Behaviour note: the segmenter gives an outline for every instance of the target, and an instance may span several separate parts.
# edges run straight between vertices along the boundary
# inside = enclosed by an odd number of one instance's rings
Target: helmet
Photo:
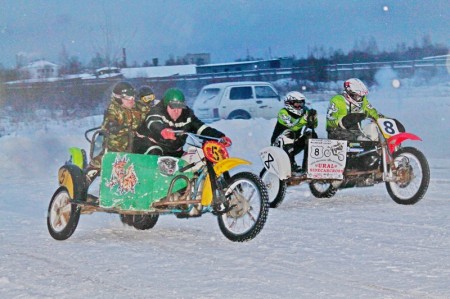
[[[145,103],[150,103],[154,101],[155,100],[155,96],[153,91],[152,88],[146,85],[140,87],[138,94],[139,94],[139,100],[143,101]]]
[[[122,98],[125,97],[135,97],[136,93],[134,88],[130,83],[123,81],[118,83],[114,86],[112,94],[114,99],[119,103],[122,103]]]
[[[184,95],[181,90],[174,88],[169,88],[165,93],[163,97],[163,102],[165,107],[169,106],[172,108],[186,108],[185,99]]]
[[[306,97],[301,93],[297,91],[293,91],[291,92],[290,92],[286,95],[284,103],[285,103],[285,108],[290,112],[300,116],[302,115],[304,111],[303,109],[305,105]]]
[[[360,80],[356,78],[352,78],[347,80],[344,82],[344,90],[346,94],[350,97],[351,102],[355,101],[356,103],[355,104],[361,103],[363,101],[363,97],[368,94],[368,90],[364,83]]]

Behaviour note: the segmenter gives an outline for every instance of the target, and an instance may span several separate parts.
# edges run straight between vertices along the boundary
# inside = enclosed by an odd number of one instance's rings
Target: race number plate
[[[308,166],[307,177],[313,179],[343,179],[343,174],[346,163],[347,141],[343,140],[319,139],[309,139],[309,147]]]
[[[382,132],[383,136],[387,139],[389,139],[391,137],[400,133],[400,131],[396,124],[396,122],[392,119],[383,118],[379,118],[377,121],[377,123],[379,127]]]

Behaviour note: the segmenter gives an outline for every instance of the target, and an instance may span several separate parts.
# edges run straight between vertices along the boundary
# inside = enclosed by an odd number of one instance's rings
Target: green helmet
[[[165,107],[169,106],[172,108],[186,108],[185,99],[184,95],[181,90],[174,88],[169,88],[165,93],[163,97],[163,102]]]

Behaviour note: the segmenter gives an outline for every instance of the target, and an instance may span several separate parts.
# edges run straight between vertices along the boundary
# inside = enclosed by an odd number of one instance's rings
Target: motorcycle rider
[[[355,129],[359,122],[365,118],[369,117],[375,120],[383,116],[370,104],[367,98],[368,89],[362,81],[356,78],[352,78],[345,80],[343,85],[344,89],[342,94],[334,95],[330,100],[327,112],[326,130],[327,130],[329,139],[348,140],[356,140],[361,135],[359,131]],[[353,120],[345,117],[352,114],[357,114]]]
[[[306,97],[301,93],[297,91],[291,91],[286,95],[284,103],[285,107],[280,110],[277,117],[277,121],[271,139],[271,144],[275,145],[279,136],[284,135],[293,141],[293,143],[283,145],[283,149],[288,155],[290,159],[292,172],[301,172],[306,170],[307,166],[307,157],[308,153],[307,140],[310,138],[316,138],[318,137],[314,130],[305,132],[307,134],[301,134],[303,128],[305,127],[313,129],[317,127],[318,123],[316,110],[310,109],[305,105]],[[295,156],[301,152],[304,149],[304,156],[301,169],[295,162]]]
[[[129,82],[123,81],[116,84],[113,89],[111,97],[111,101],[105,113],[101,129],[104,136],[103,147],[100,153],[90,161],[86,170],[86,174],[89,184],[100,174],[101,162],[104,153],[108,151],[117,152],[132,152],[134,135],[137,128],[142,122],[142,114],[141,110],[137,109],[135,101],[136,92],[134,87]]]
[[[142,118],[144,122],[146,117],[149,112],[150,112],[151,108],[155,106],[155,105],[160,101],[156,99],[155,94],[153,90],[150,86],[146,85],[144,85],[139,88],[138,95],[138,99],[136,102],[137,109],[139,109],[142,113]]]
[[[195,116],[194,112],[185,104],[185,96],[181,90],[174,88],[170,88],[165,93],[162,100],[157,105],[152,108],[145,121],[137,130],[138,134],[146,136],[148,138],[135,138],[134,149],[134,153],[172,156],[177,157],[181,157],[183,153],[183,149],[187,136],[185,135],[176,135],[173,130],[178,130],[220,138],[225,143],[231,144],[231,140],[223,133],[205,124]]]

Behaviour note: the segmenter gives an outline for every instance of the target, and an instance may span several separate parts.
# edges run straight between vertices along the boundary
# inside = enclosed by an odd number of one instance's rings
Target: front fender
[[[88,186],[86,182],[85,177],[82,170],[78,167],[72,164],[68,164],[61,167],[58,172],[58,181],[60,186],[66,187],[68,191],[71,198],[77,200],[85,201],[87,194],[87,188]]]
[[[388,147],[391,154],[396,150],[394,149],[404,141],[409,139],[410,140],[418,140],[422,141],[422,139],[416,135],[411,133],[409,133],[403,132],[405,133],[400,133],[391,137],[387,140]]]
[[[250,165],[251,162],[238,158],[230,158],[223,160],[214,165],[214,170],[217,177],[221,175],[225,172],[230,170],[240,165]],[[201,204],[204,206],[208,206],[211,204],[213,197],[210,178],[209,175],[205,179],[205,181],[203,186]]]

